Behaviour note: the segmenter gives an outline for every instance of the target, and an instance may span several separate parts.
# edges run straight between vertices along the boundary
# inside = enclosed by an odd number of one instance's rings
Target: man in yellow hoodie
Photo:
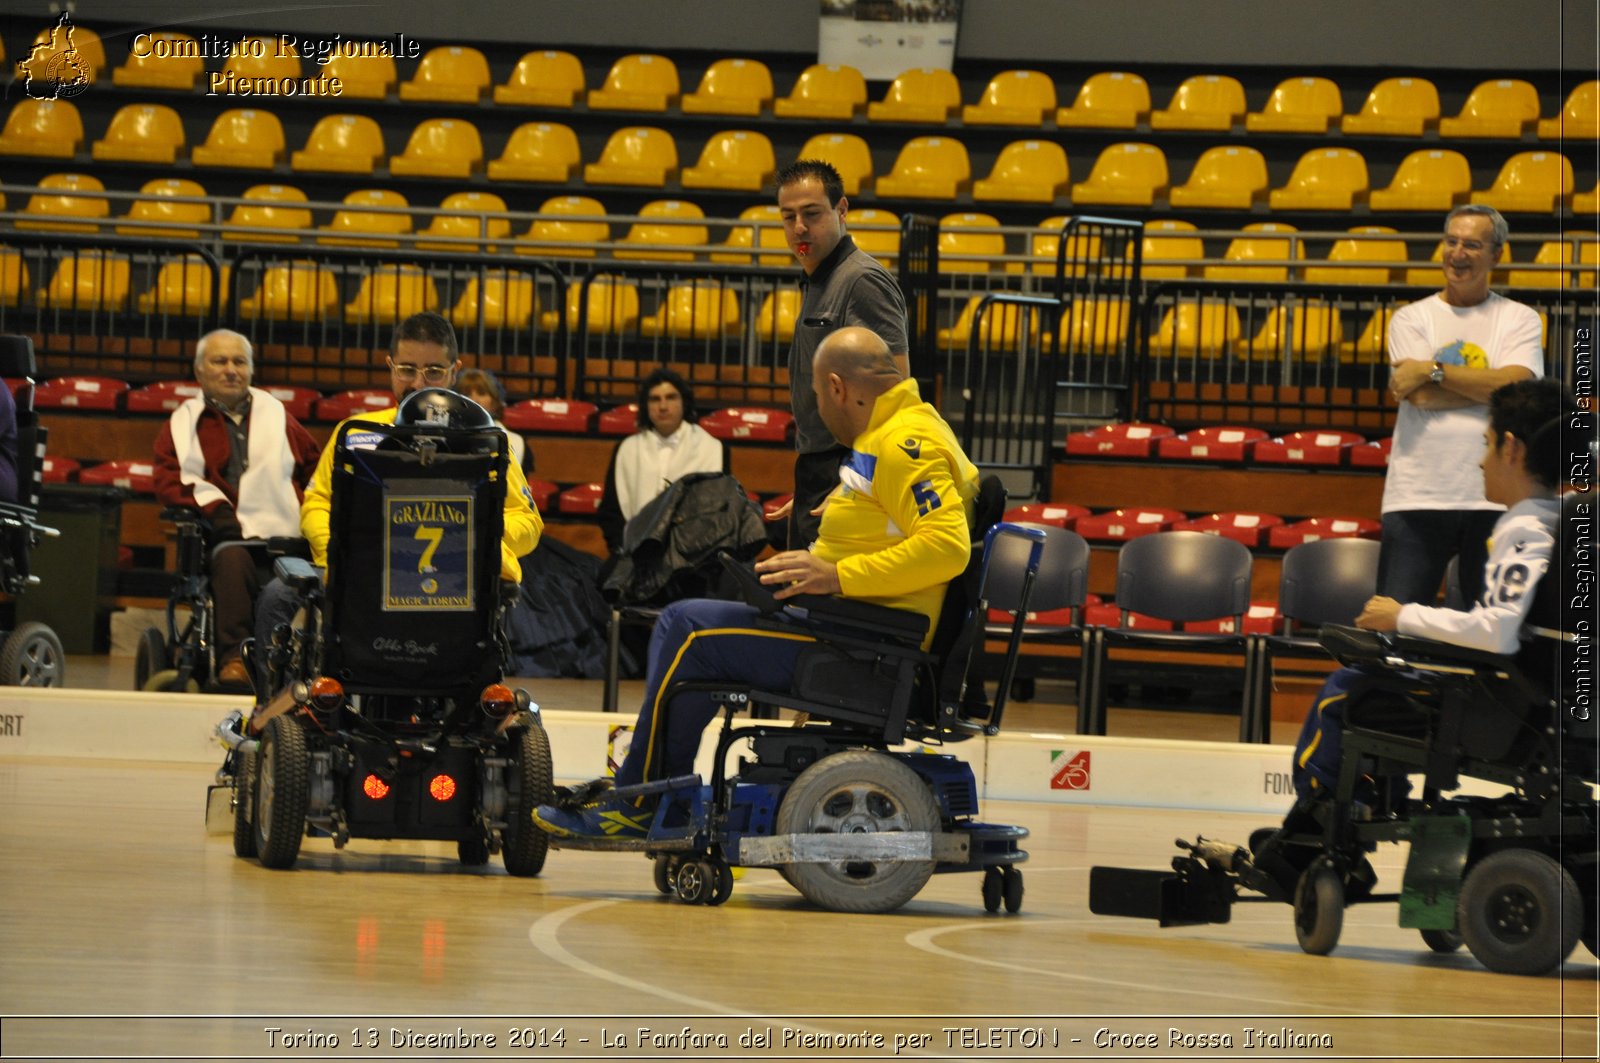
[[[776,587],[775,598],[832,594],[919,613],[928,617],[930,642],[948,582],[964,571],[970,556],[971,520],[980,476],[935,408],[922,401],[916,383],[898,368],[885,341],[867,329],[852,326],[829,334],[816,351],[812,384],[821,415],[830,432],[852,451],[841,468],[840,487],[828,500],[813,549],[782,552],[755,565],[762,582]],[[755,608],[741,603],[694,599],[670,605],[659,618],[650,645],[645,695],[629,750],[614,782],[619,787],[690,772],[702,733],[718,710],[704,693],[684,693],[665,705],[662,694],[676,682],[716,680],[782,689],[791,683],[797,656],[816,640],[804,618],[785,613],[777,626],[757,627]],[[539,807],[533,818],[546,832],[565,837],[636,839],[645,837],[653,810],[604,793],[579,808]]]

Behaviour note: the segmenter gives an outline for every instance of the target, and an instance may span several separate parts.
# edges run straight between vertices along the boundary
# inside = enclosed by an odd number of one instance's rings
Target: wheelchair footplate
[[[1193,843],[1180,839],[1176,843],[1185,853],[1172,859],[1171,870],[1120,868],[1097,866],[1091,868],[1089,904],[1092,914],[1157,920],[1161,927],[1230,923],[1232,904],[1239,900],[1281,899],[1267,874],[1254,866],[1250,852],[1242,847],[1201,837]],[[1263,891],[1263,897],[1240,897],[1241,888]]]
[[[647,836],[643,838],[602,837],[598,838],[551,836],[550,843],[553,848],[582,850],[656,852],[683,852],[707,848],[712,793],[697,774],[691,774],[606,791],[611,798],[623,800],[656,799],[655,809]]]

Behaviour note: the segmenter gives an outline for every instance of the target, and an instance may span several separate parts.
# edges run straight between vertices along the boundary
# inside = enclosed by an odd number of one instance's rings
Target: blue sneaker
[[[567,808],[551,805],[541,805],[532,814],[533,823],[555,837],[596,841],[641,841],[647,838],[655,813],[654,802],[641,809],[632,799],[620,798],[611,793],[605,793],[591,803]]]

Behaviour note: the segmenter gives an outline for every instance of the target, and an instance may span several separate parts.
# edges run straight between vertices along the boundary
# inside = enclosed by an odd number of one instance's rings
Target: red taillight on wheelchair
[[[383,800],[390,792],[390,786],[375,774],[368,774],[363,781],[362,790],[365,796],[374,801]]]
[[[430,780],[428,790],[430,795],[433,799],[442,803],[450,801],[455,795],[457,791],[456,781],[450,776],[445,774],[439,774]]]
[[[331,712],[343,704],[344,692],[341,682],[331,677],[321,675],[312,681],[307,691],[306,702],[321,712]]]
[[[480,697],[480,704],[485,714],[494,719],[502,719],[514,712],[517,707],[516,696],[510,688],[497,682],[486,687]]]

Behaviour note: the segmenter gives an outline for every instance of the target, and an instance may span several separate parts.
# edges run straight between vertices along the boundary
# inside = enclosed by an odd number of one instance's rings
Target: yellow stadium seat
[[[967,212],[947,215],[940,219],[937,243],[939,256],[938,269],[939,273],[980,273],[1003,268],[1001,260],[1006,253],[1005,237],[1003,233],[970,230],[998,229],[1000,221],[988,214]]]
[[[1366,317],[1362,330],[1354,341],[1344,340],[1338,346],[1338,357],[1342,363],[1387,364],[1389,360],[1386,343],[1387,326],[1390,319],[1404,303],[1395,303],[1379,307]]]
[[[953,111],[961,106],[961,94],[959,82],[951,71],[941,68],[914,68],[901,72],[888,86],[883,100],[868,103],[867,118],[874,122],[945,123]]]
[[[1040,203],[1052,203],[1068,189],[1070,182],[1069,164],[1064,150],[1056,142],[1041,140],[1023,140],[1010,143],[1003,148],[988,177],[974,182],[972,192],[974,201],[994,201]]]
[[[493,91],[494,103],[501,105],[570,108],[578,96],[585,91],[586,81],[582,64],[573,53],[555,50],[530,51],[519,59],[505,85],[496,86]]]
[[[1441,137],[1519,139],[1525,126],[1537,123],[1540,115],[1540,103],[1537,91],[1531,83],[1518,79],[1496,79],[1481,83],[1472,90],[1457,117],[1441,117],[1437,128]]]
[[[1369,196],[1369,208],[1374,211],[1446,211],[1466,200],[1471,191],[1472,174],[1468,161],[1461,153],[1446,149],[1425,149],[1412,152],[1403,159],[1388,188],[1372,190]]]
[[[406,199],[398,193],[379,189],[363,189],[354,191],[345,196],[343,202],[348,208],[337,211],[329,223],[320,227],[320,231],[336,235],[318,237],[318,243],[330,245],[368,247],[400,247],[399,240],[358,238],[346,234],[369,234],[396,235],[410,233],[413,221],[406,209],[409,205]],[[367,208],[384,208],[382,212]]]
[[[1029,271],[1037,274],[1054,275],[1063,232],[1070,219],[1068,215],[1045,218],[1039,223],[1037,229],[1029,238],[1029,256],[1033,260]],[[1069,236],[1064,267],[1068,276],[1087,276],[1090,271],[1090,264],[1099,257],[1103,245],[1099,235],[1080,233]]]
[[[781,252],[774,254],[761,254],[759,264],[765,266],[781,266],[791,264],[793,258],[788,249],[780,212],[776,205],[762,204],[749,207],[740,213],[739,219],[761,224],[731,226],[725,242],[719,246],[730,250],[710,253],[710,262],[748,266],[753,258],[750,253],[732,250],[757,247]]]
[[[116,232],[123,235],[194,239],[201,238],[200,230],[171,228],[175,224],[206,224],[212,221],[212,210],[207,202],[175,202],[174,198],[203,199],[207,194],[203,186],[191,180],[171,178],[148,181],[141,189],[141,194],[153,198],[135,200],[125,217],[127,221],[135,221],[165,223],[160,227],[122,224],[116,227]]]
[[[1345,238],[1335,241],[1329,251],[1325,265],[1307,266],[1304,272],[1306,282],[1325,284],[1387,284],[1394,280],[1393,273],[1410,257],[1402,239],[1359,239]],[[1349,230],[1354,236],[1374,236],[1395,234],[1394,228],[1380,226],[1359,226]],[[1393,262],[1394,266],[1375,265],[1367,266],[1345,265],[1356,262]]]
[[[397,176],[422,176],[467,178],[483,165],[483,147],[478,131],[472,123],[461,119],[427,119],[418,124],[412,133],[403,154],[390,158],[390,173]]]
[[[899,218],[891,212],[876,208],[850,210],[847,219],[849,232],[858,247],[875,258],[887,268],[893,269],[898,258],[900,246],[901,228]]]
[[[1360,112],[1355,115],[1346,115],[1341,119],[1340,128],[1346,134],[1384,135],[1418,137],[1439,118],[1440,108],[1436,85],[1427,79],[1412,77],[1397,77],[1381,80],[1369,93]]]
[[[1064,310],[1060,326],[1064,353],[1112,354],[1121,351],[1127,342],[1132,312],[1129,300],[1113,298],[1077,299]]]
[[[284,132],[280,121],[274,113],[256,108],[236,108],[223,111],[215,120],[204,143],[193,148],[191,158],[196,166],[259,169],[272,169],[282,160],[286,150]]]
[[[969,298],[956,320],[950,327],[937,329],[936,345],[943,350],[1016,350],[1026,320],[1028,334],[1038,341],[1038,309],[1013,303],[991,303],[984,312],[981,326],[975,333],[974,326],[978,307],[984,296],[974,295]]]
[[[1140,121],[1147,117],[1152,107],[1147,82],[1138,74],[1115,71],[1092,74],[1080,88],[1072,106],[1056,110],[1056,125],[1066,128],[1090,128],[1135,129]]]
[[[438,101],[474,104],[490,89],[491,81],[487,60],[481,51],[471,47],[452,45],[432,48],[424,54],[411,80],[399,84],[399,98],[404,101]]]
[[[1200,303],[1186,301],[1167,309],[1159,326],[1149,340],[1150,353],[1154,356],[1166,356],[1214,358],[1236,352],[1241,340],[1241,323],[1237,306],[1219,301],[1207,301]]]
[[[299,79],[303,73],[297,48],[291,43],[286,45],[276,36],[246,37],[237,44],[223,65],[221,85],[237,87],[242,81],[254,83],[254,79],[266,79],[276,82]]]
[[[72,158],[83,144],[85,134],[81,117],[75,105],[65,100],[39,100],[25,98],[17,101],[11,108],[0,136],[0,155],[58,158]]]
[[[1183,279],[1192,276],[1206,254],[1201,237],[1189,235],[1170,235],[1194,233],[1197,227],[1189,222],[1176,219],[1162,219],[1145,224],[1141,249],[1142,275],[1148,279]]]
[[[132,104],[120,108],[110,121],[104,138],[93,143],[91,153],[95,161],[115,161],[172,164],[186,144],[182,123],[176,111],[166,105]]]
[[[1225,75],[1198,75],[1182,81],[1165,109],[1152,112],[1149,119],[1151,130],[1195,130],[1226,131],[1244,117],[1247,108],[1242,84],[1235,78]]]
[[[137,49],[130,45],[128,57],[123,66],[112,70],[113,85],[125,87],[192,91],[197,81],[204,73],[204,61],[195,38],[185,33],[162,30],[139,35],[143,39]]]
[[[960,141],[944,136],[916,137],[903,146],[890,173],[877,179],[875,189],[878,196],[888,198],[953,199],[964,189],[971,175],[969,158],[965,147]]]
[[[1278,261],[1304,258],[1304,244],[1287,236],[1240,235],[1231,240],[1224,254],[1224,264],[1207,266],[1203,271],[1203,278],[1211,280],[1282,282],[1291,279],[1289,266],[1254,266],[1237,264],[1261,260]],[[1263,222],[1244,226],[1240,233],[1257,234],[1291,234],[1296,231],[1294,227],[1283,223]]]
[[[85,192],[104,191],[104,185],[94,176],[72,173],[44,175],[37,183],[40,189],[49,189],[32,195],[22,213],[26,215],[43,215],[89,219],[103,219],[109,217],[109,204],[104,197],[85,196]],[[38,221],[19,218],[14,223],[17,229],[65,232],[92,233],[98,231],[98,226],[91,223],[63,221]]]
[[[448,316],[452,324],[459,330],[476,328],[481,314],[483,327],[490,329],[525,329],[540,308],[533,279],[528,273],[494,269],[479,276],[474,274],[464,286],[460,297]]]
[[[438,293],[433,279],[423,269],[411,264],[385,264],[362,276],[357,294],[344,310],[345,319],[351,323],[393,324],[421,311],[435,311],[438,306]]]
[[[1265,197],[1269,180],[1265,158],[1256,148],[1242,146],[1218,146],[1206,150],[1197,161],[1186,184],[1173,186],[1169,193],[1169,203],[1173,208],[1196,207],[1246,210]]]
[[[771,143],[763,133],[744,130],[730,130],[714,134],[706,143],[697,165],[683,169],[680,180],[684,188],[728,189],[753,192],[762,190],[776,169],[776,160]]]
[[[537,246],[517,246],[518,253],[570,257],[595,257],[595,248],[568,246],[576,244],[604,244],[610,242],[610,224],[600,219],[607,211],[599,201],[585,196],[567,195],[549,198],[539,207],[538,216],[521,239],[541,241]],[[570,216],[595,220],[568,220]]]
[[[1336,83],[1326,78],[1309,76],[1286,79],[1275,87],[1262,111],[1246,114],[1246,128],[1247,132],[1326,133],[1330,123],[1343,116],[1343,104],[1340,90]]]
[[[756,338],[763,343],[787,344],[792,340],[803,294],[793,287],[776,290],[766,295],[756,317],[755,328]]]
[[[759,115],[764,107],[770,104],[774,94],[772,78],[769,68],[761,61],[739,58],[724,58],[713,62],[703,75],[698,90],[682,97],[680,107],[685,114],[716,114],[752,117]]]
[[[584,297],[585,282],[574,282],[568,286],[566,305],[566,325],[569,330],[579,331],[582,316],[582,332],[603,334],[621,334],[631,332],[639,326],[640,310],[639,290],[635,283],[620,277],[601,275],[587,284],[587,298]],[[545,311],[540,314],[541,328],[552,331],[560,327],[561,321],[556,311]]]
[[[1549,271],[1518,269],[1509,271],[1508,286],[1515,287],[1550,288],[1593,287],[1593,273],[1575,274],[1565,270]],[[1568,265],[1583,260],[1574,254],[1574,244],[1584,239],[1582,250],[1587,251],[1593,256],[1597,247],[1595,233],[1568,232],[1563,239],[1544,242],[1531,262],[1540,265]]]
[[[1278,360],[1287,356],[1291,360],[1316,361],[1337,348],[1343,337],[1341,318],[1337,308],[1319,302],[1307,302],[1290,307],[1274,306],[1267,314],[1259,332],[1246,343],[1246,351],[1251,360]]]
[[[978,102],[961,108],[962,122],[971,125],[1008,125],[1039,126],[1045,115],[1053,113],[1057,107],[1057,96],[1053,80],[1047,74],[1031,70],[1008,70],[1000,73],[990,80]]]
[[[774,99],[773,114],[779,118],[799,118],[849,120],[867,104],[866,80],[857,68],[839,64],[813,64],[802,71],[788,96]]]
[[[1545,151],[1519,152],[1507,160],[1489,190],[1471,192],[1471,203],[1490,205],[1503,212],[1551,213],[1559,208],[1563,199],[1572,195],[1574,188],[1574,174],[1571,161],[1563,154]]]
[[[212,266],[203,256],[186,255],[181,258],[163,262],[151,290],[140,294],[135,301],[139,313],[192,317],[210,314],[212,306]],[[220,298],[224,304],[227,300],[231,269],[225,263],[222,267]]]
[[[1600,181],[1597,181],[1595,187],[1588,192],[1574,194],[1572,201],[1572,207],[1575,214],[1585,215],[1594,214],[1600,214]]]
[[[633,126],[619,129],[610,136],[599,161],[583,167],[585,183],[663,187],[678,169],[678,156],[676,146],[671,134],[660,128]]]
[[[285,233],[257,232],[278,229],[309,230],[312,225],[312,211],[306,207],[278,205],[307,203],[307,197],[300,189],[285,185],[270,184],[254,186],[244,192],[241,198],[250,202],[235,205],[226,223],[223,239],[289,243],[297,241],[299,237]]]
[[[1581,264],[1591,266],[1600,264],[1600,236],[1592,232],[1569,233],[1569,239],[1576,237],[1578,245],[1577,261]],[[1583,270],[1576,274],[1573,280],[1575,288],[1586,291],[1593,291],[1600,276],[1595,270]]]
[[[1540,139],[1584,141],[1600,140],[1600,80],[1590,80],[1580,84],[1571,91],[1558,115],[1541,119],[1537,124],[1537,134]]]
[[[632,224],[626,234],[616,243],[615,258],[622,259],[681,262],[693,262],[696,253],[688,250],[660,251],[632,250],[639,247],[675,246],[704,246],[708,238],[708,227],[691,222],[705,218],[702,209],[694,203],[681,200],[670,199],[648,202],[639,210],[640,221]],[[658,221],[647,221],[642,219],[663,219]]]
[[[661,112],[677,101],[680,91],[679,75],[675,63],[665,56],[653,54],[632,54],[621,57],[614,63],[603,86],[588,93],[587,101],[590,110],[617,110]]]
[[[55,274],[46,289],[38,293],[39,302],[48,309],[86,311],[121,311],[126,305],[129,297],[131,266],[128,256],[99,250],[81,250],[61,258]]]
[[[1150,144],[1129,142],[1110,145],[1100,153],[1087,180],[1072,186],[1071,197],[1075,204],[1151,206],[1156,196],[1166,192],[1169,180],[1166,159],[1161,149]]]
[[[814,134],[803,146],[797,158],[826,161],[833,165],[840,175],[845,194],[849,196],[857,195],[872,181],[874,172],[871,152],[865,140],[855,133]]]
[[[88,65],[91,80],[101,80],[108,66],[104,45],[99,35],[89,28],[74,23],[69,29],[69,37],[65,40],[55,33],[56,26],[52,25],[40,30],[34,39],[33,44],[50,46],[41,52],[30,49],[26,59],[19,62],[17,66],[27,65],[36,77],[45,77],[57,55],[73,51]]]
[[[487,168],[487,176],[492,180],[564,183],[569,180],[581,162],[580,151],[576,135],[569,126],[556,123],[537,122],[524,124],[514,130],[500,158],[490,161]]]
[[[246,319],[261,319],[303,321],[313,322],[337,316],[339,309],[339,292],[334,274],[311,261],[297,261],[284,264],[271,265],[263,272],[257,291],[239,300],[240,315]]]
[[[323,172],[371,174],[374,166],[387,155],[381,130],[374,119],[363,115],[335,114],[321,118],[309,134],[305,148],[291,153],[291,168],[298,172]]]
[[[29,291],[31,284],[30,273],[22,256],[16,249],[0,246],[0,306],[15,306],[20,303],[25,292]]]
[[[1369,188],[1367,167],[1364,157],[1353,149],[1334,147],[1318,149],[1305,153],[1297,163],[1285,187],[1271,190],[1268,202],[1272,210],[1329,210],[1348,211],[1357,204],[1365,201]]]
[[[741,323],[739,303],[735,291],[714,283],[673,285],[665,294],[655,313],[640,320],[640,333],[646,337],[659,336],[686,339],[715,339],[738,335]]]
[[[1404,284],[1438,288],[1441,283],[1441,267],[1443,251],[1443,242],[1436,243],[1430,259],[1432,266],[1406,269],[1404,276]],[[1503,266],[1510,261],[1510,247],[1506,247],[1502,255],[1500,265]],[[1499,280],[1501,271],[1497,269],[1492,276],[1492,283]]]
[[[511,230],[510,218],[504,216],[507,209],[504,199],[492,193],[465,190],[448,196],[440,204],[441,211],[461,211],[465,213],[443,213],[432,215],[426,228],[418,231],[419,240],[415,247],[420,251],[474,252],[482,250],[494,253],[497,249],[493,241],[509,237]],[[436,243],[421,241],[422,236],[443,237],[472,242]]]
[[[393,55],[383,54],[350,54],[341,52],[331,56],[321,72],[330,79],[337,77],[341,83],[340,98],[384,100],[394,88],[399,78]]]

